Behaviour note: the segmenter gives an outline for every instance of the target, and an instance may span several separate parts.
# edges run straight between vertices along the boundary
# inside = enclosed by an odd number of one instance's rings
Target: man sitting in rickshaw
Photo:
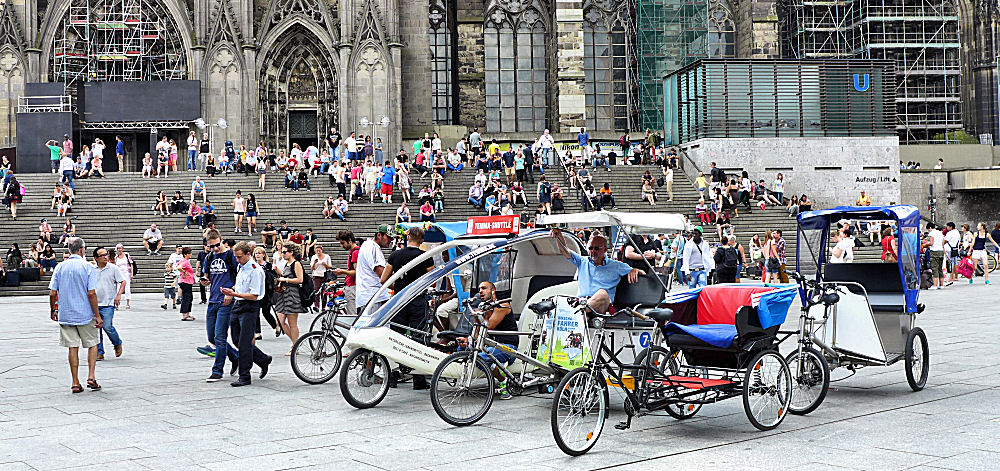
[[[578,281],[578,297],[588,297],[588,306],[598,314],[606,314],[614,300],[616,289],[622,277],[627,275],[629,283],[635,283],[639,276],[646,276],[646,271],[637,268],[633,268],[622,262],[610,259],[607,255],[608,246],[607,240],[603,235],[595,234],[587,243],[590,258],[585,258],[569,250],[560,229],[551,229],[551,236],[556,242],[561,254],[577,267]]]
[[[489,331],[517,332],[518,327],[509,303],[502,303],[483,313]],[[480,358],[485,362],[487,366],[492,367],[494,377],[498,380],[499,399],[510,399],[511,396],[506,387],[506,378],[500,370],[496,368],[491,357],[485,353],[479,353]],[[480,302],[496,302],[496,288],[493,282],[484,281],[479,285],[478,296]],[[488,336],[511,351],[516,351],[519,340],[516,334],[507,335],[492,333]],[[513,362],[515,358],[504,349],[490,346],[486,348],[498,362],[509,364]],[[456,339],[460,347],[464,348],[468,346],[467,337],[460,337]]]

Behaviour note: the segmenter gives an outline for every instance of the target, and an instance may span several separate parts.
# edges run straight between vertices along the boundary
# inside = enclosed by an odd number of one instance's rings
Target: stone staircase
[[[163,217],[154,214],[151,209],[158,189],[170,195],[177,189],[187,200],[195,173],[181,171],[164,178],[142,179],[137,173],[111,173],[104,179],[76,180],[76,201],[70,215],[76,218],[77,234],[84,238],[90,248],[100,245],[110,247],[123,243],[138,265],[139,272],[132,283],[132,292],[158,292],[162,290],[163,265],[176,244],[183,244],[198,252],[201,246],[201,231],[195,228],[185,231],[183,215]],[[356,201],[351,205],[346,222],[322,219],[322,201],[330,194],[336,194],[336,188],[331,188],[325,175],[311,177],[312,191],[292,191],[283,187],[281,174],[268,174],[267,190],[258,190],[256,176],[234,174],[209,178],[202,175],[218,218],[216,225],[224,237],[245,238],[247,233],[234,234],[230,203],[236,191],[241,190],[244,196],[254,192],[259,205],[258,229],[284,218],[291,227],[303,231],[311,227],[338,265],[345,257],[334,238],[338,230],[351,229],[358,237],[370,237],[379,224],[393,222],[400,200],[398,188],[392,205]],[[658,177],[659,168],[643,166],[614,166],[611,172],[600,169],[592,172],[595,187],[610,183],[620,212],[680,212],[697,222],[693,211],[699,196],[683,172],[675,172],[674,202],[667,202],[665,187],[660,189],[658,205],[652,206],[640,199],[641,176],[646,169]],[[25,201],[19,207],[17,220],[12,220],[7,210],[0,214],[0,247],[8,248],[17,241],[26,255],[28,245],[37,240],[37,225],[46,216],[57,235],[63,223],[50,208],[50,192],[58,177],[52,174],[24,174],[17,177],[29,189]],[[782,208],[742,215],[733,220],[738,240],[746,246],[754,233],[762,234],[765,229],[783,229],[789,258],[795,254],[795,223]],[[464,221],[467,217],[485,214],[466,202],[468,189],[474,180],[475,171],[467,169],[462,172],[448,174],[445,179],[445,211],[437,215],[438,221]],[[166,239],[160,256],[146,256],[141,236],[151,223],[156,223]],[[48,275],[38,282],[24,283],[18,288],[0,288],[0,296],[42,294],[47,292]],[[561,169],[549,167],[548,178],[566,188],[566,211],[579,211],[580,205],[576,191],[568,189]],[[531,215],[537,202],[532,184],[526,184],[529,203],[522,211]],[[414,193],[430,182],[430,178],[412,174]],[[713,224],[704,228],[709,241],[717,241]],[[419,219],[417,207],[411,204],[411,214]],[[254,238],[260,243],[260,236],[255,232]]]

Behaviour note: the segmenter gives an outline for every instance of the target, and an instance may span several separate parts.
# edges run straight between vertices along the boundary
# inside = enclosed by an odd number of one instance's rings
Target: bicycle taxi
[[[798,336],[798,347],[788,358],[795,380],[791,413],[806,413],[818,406],[826,396],[832,369],[845,368],[853,375],[860,368],[868,366],[888,366],[904,360],[907,383],[914,392],[925,386],[929,370],[929,353],[926,335],[922,329],[914,325],[916,316],[925,308],[919,303],[920,243],[920,212],[912,205],[887,206],[855,207],[848,206],[807,212],[798,215],[796,266],[803,309],[798,330],[787,334]],[[882,222],[895,227],[897,262],[881,262],[830,263],[831,227],[840,220]]]

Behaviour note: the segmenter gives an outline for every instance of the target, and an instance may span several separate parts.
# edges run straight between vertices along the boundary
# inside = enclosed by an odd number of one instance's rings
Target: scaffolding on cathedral
[[[708,55],[708,0],[637,0],[637,49],[639,80],[639,131],[647,129],[663,130],[663,79],[665,75]]]
[[[949,0],[790,0],[786,5],[789,51],[795,58],[848,58],[887,59],[896,61],[897,81],[895,89],[897,112],[897,130],[902,143],[948,142],[955,139],[951,132],[962,128],[961,103],[961,45],[959,39],[959,17],[956,4]]]
[[[53,79],[65,83],[68,91],[74,91],[76,82],[100,81],[174,80],[183,78],[182,56],[177,51],[183,48],[180,44],[171,44],[179,39],[176,34],[167,34],[165,27],[169,22],[162,18],[162,12],[147,6],[143,0],[77,0],[71,5],[62,25],[61,37],[57,38],[54,44],[52,65]]]

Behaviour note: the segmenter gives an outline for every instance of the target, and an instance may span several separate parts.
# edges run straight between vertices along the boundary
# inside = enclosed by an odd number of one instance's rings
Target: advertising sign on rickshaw
[[[467,227],[467,234],[474,235],[518,234],[520,229],[520,215],[499,215],[497,216],[481,216],[468,218]]]
[[[570,370],[583,366],[590,358],[589,343],[584,316],[568,304],[565,298],[556,298],[556,312],[545,320],[543,331],[536,359],[543,362],[550,362]]]

